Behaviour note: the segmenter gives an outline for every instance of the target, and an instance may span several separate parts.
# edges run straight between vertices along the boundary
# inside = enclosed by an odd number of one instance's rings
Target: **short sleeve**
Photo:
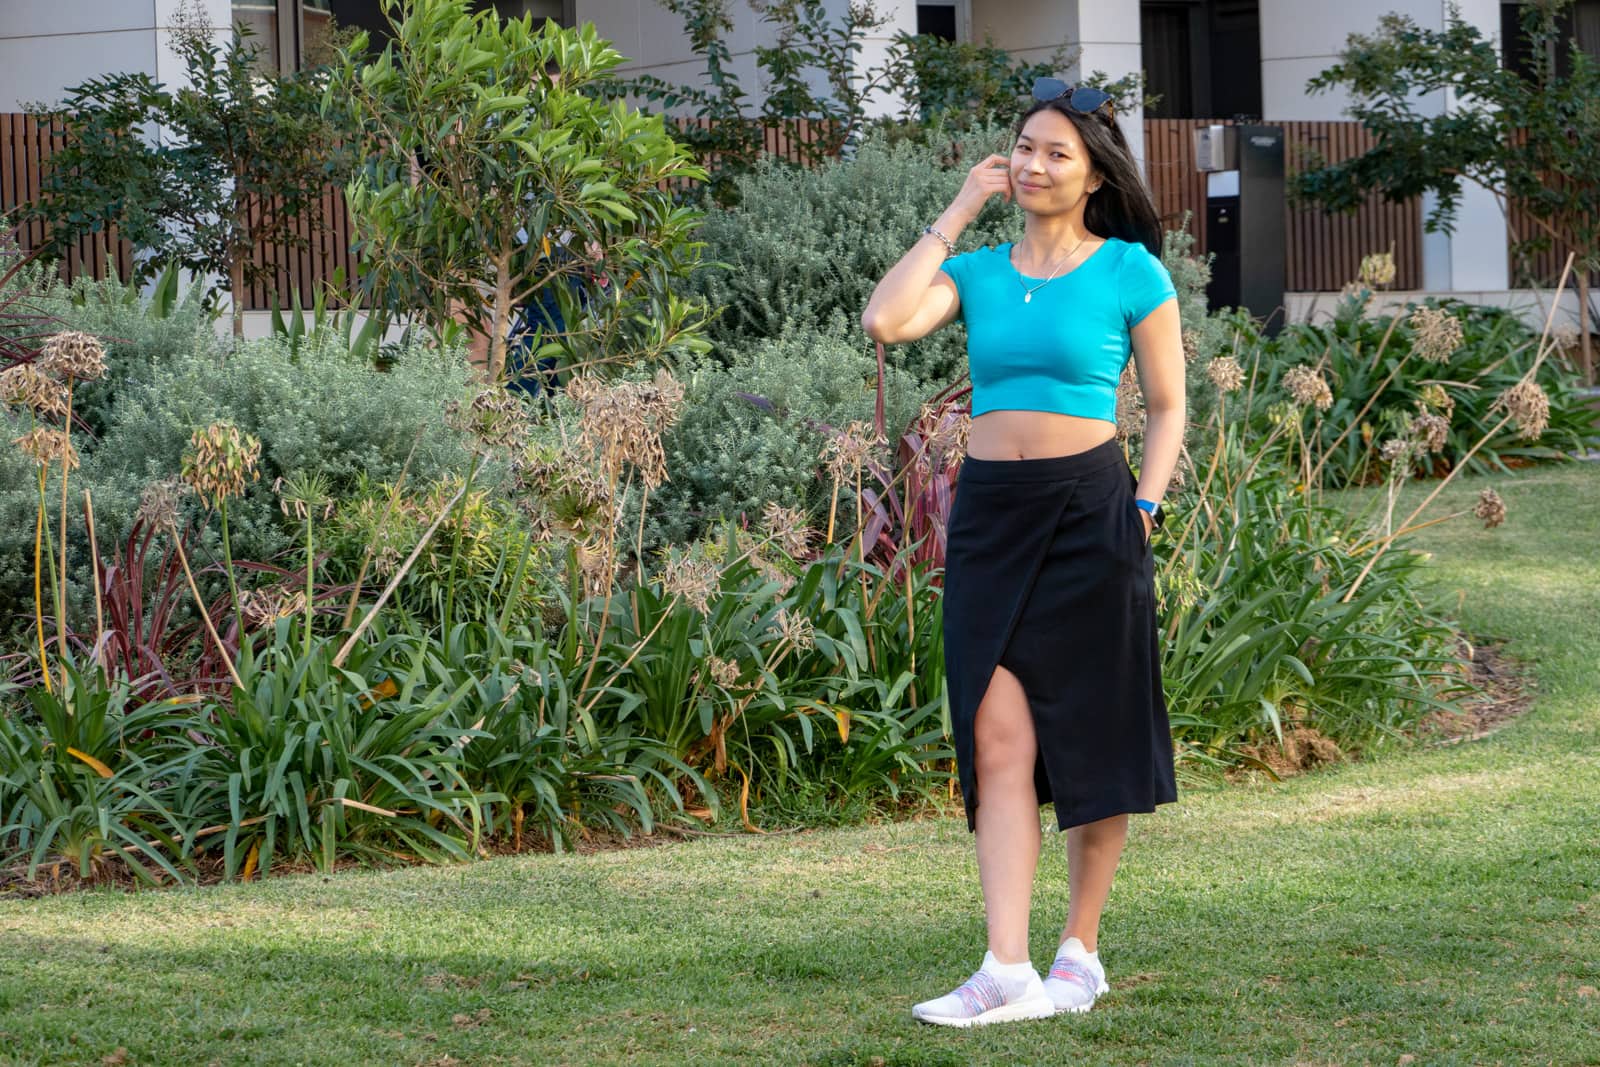
[[[940,270],[949,276],[955,284],[961,303],[961,318],[965,322],[966,293],[972,261],[973,252],[966,252],[947,258],[941,265]]]
[[[1120,301],[1125,323],[1130,329],[1138,324],[1152,311],[1166,301],[1176,296],[1175,287],[1165,266],[1141,244],[1134,244],[1123,258],[1118,282]]]

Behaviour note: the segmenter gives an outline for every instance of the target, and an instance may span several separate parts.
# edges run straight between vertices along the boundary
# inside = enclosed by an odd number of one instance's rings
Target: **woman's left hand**
[[[1154,522],[1152,515],[1141,507],[1138,510],[1144,529],[1145,542],[1148,543],[1153,532]]]

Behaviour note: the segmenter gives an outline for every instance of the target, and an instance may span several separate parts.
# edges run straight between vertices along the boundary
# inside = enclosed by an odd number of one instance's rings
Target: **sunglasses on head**
[[[1092,114],[1113,101],[1112,96],[1102,90],[1086,86],[1074,87],[1059,79],[1051,77],[1040,77],[1034,81],[1032,96],[1038,102],[1052,102],[1065,96],[1069,108],[1083,114]],[[1109,116],[1114,113],[1114,104],[1106,109]]]

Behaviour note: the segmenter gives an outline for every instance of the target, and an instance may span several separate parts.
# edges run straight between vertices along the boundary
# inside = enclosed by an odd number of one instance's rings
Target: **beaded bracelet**
[[[956,254],[955,246],[949,238],[937,229],[931,226],[926,226],[923,231],[923,234],[933,235],[944,244],[947,250],[947,258]]]

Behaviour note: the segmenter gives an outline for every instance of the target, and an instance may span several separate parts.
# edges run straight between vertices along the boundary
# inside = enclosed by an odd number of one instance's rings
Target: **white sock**
[[[1085,951],[1082,941],[1074,936],[1066,939],[1058,948],[1057,959],[1067,950],[1068,946],[1075,945],[1078,950],[1090,960],[1099,964],[1098,955],[1098,950],[1091,952]]]
[[[1098,989],[1086,988],[1084,984],[1075,978],[1060,978],[1050,977],[1047,972],[1044,987],[1059,1011],[1066,1010],[1074,1011],[1085,1010],[1093,1004],[1098,994]],[[1090,953],[1085,950],[1081,940],[1070,936],[1060,947],[1051,968],[1052,973],[1063,959],[1086,960],[1096,977],[1096,986],[1104,986],[1103,966],[1098,959],[1098,952]],[[1075,965],[1069,969],[1076,970],[1082,965]]]
[[[992,951],[987,951],[980,969],[984,970],[996,978],[1006,993],[1008,1001],[1024,994],[1031,980],[1037,978],[1037,973],[1028,960],[1012,964],[1005,964],[998,961]]]

